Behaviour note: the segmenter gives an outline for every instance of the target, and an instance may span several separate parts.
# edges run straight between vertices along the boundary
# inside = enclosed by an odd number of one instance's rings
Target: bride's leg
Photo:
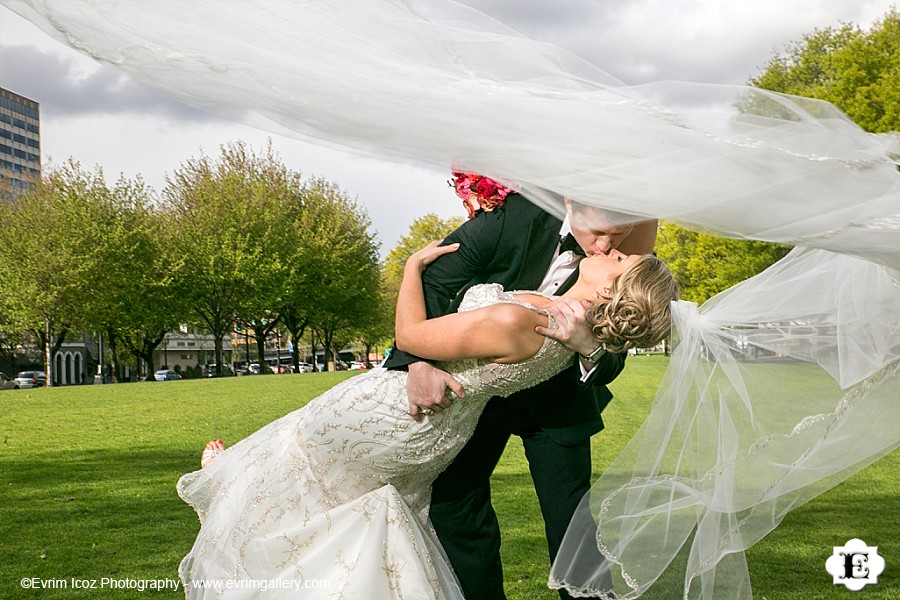
[[[201,467],[204,468],[210,465],[225,449],[225,444],[219,439],[209,441],[206,445],[201,456]]]

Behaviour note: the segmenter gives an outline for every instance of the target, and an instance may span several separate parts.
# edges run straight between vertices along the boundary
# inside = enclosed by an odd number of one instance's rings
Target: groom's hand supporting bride
[[[464,392],[461,384],[451,375],[427,362],[421,361],[409,365],[408,369],[407,390],[409,405],[409,414],[417,421],[422,419],[423,414],[427,414],[429,410],[439,412],[448,408],[453,404],[452,393],[459,398],[464,398]]]
[[[462,385],[450,374],[425,361],[419,361],[408,365],[407,393],[409,406],[409,413],[416,421],[420,421],[424,415],[443,411],[453,404],[453,395],[460,399],[465,395]],[[440,247],[439,242],[434,242],[410,256],[406,268],[412,267],[420,272],[437,258],[445,254],[456,251],[458,243]]]

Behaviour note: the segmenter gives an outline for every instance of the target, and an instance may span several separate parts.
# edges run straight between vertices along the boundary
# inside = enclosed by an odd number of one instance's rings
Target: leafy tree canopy
[[[790,46],[770,60],[759,75],[749,80],[750,85],[772,91],[828,101],[835,105],[865,130],[876,133],[900,131],[900,19],[900,13],[895,7],[866,31],[852,24],[816,30]]]
[[[892,9],[866,31],[850,23],[814,31],[774,56],[756,77],[750,79],[750,85],[771,91],[827,101],[835,105],[865,130],[876,133],[900,130],[900,15],[896,9]],[[680,285],[683,299],[699,302],[763,270],[783,256],[789,247],[764,242],[718,238],[687,230],[664,222],[657,243],[657,253],[672,269]],[[774,104],[762,110],[778,109]]]
[[[720,238],[688,230],[663,221],[660,226],[656,247],[657,256],[669,265],[679,286],[681,298],[700,304],[712,296],[757,274],[781,258],[791,249],[787,246],[756,241]]]
[[[407,234],[400,239],[397,244],[389,253],[385,261],[384,270],[386,283],[389,289],[393,291],[395,297],[401,281],[406,260],[414,253],[433,241],[442,239],[462,224],[466,220],[462,216],[443,219],[432,213],[429,213],[413,221]]]

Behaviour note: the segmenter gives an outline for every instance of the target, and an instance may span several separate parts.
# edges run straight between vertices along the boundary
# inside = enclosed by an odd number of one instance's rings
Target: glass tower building
[[[31,189],[35,181],[41,178],[39,103],[0,87],[0,176],[3,193],[11,199],[23,191]]]

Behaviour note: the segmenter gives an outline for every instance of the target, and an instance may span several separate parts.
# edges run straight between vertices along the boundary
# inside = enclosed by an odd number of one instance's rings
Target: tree
[[[442,219],[432,212],[414,220],[409,229],[408,233],[399,240],[394,248],[389,252],[384,265],[385,280],[389,288],[394,291],[394,300],[398,291],[406,261],[411,255],[433,241],[442,239],[465,222],[463,216]]]
[[[0,267],[3,284],[0,293],[11,328],[33,331],[41,346],[48,386],[54,382],[52,358],[60,348],[69,330],[86,325],[84,306],[88,306],[94,291],[90,288],[91,274],[103,266],[92,235],[91,206],[109,195],[99,167],[92,173],[85,172],[78,163],[70,160],[60,167],[50,171],[34,188],[13,201],[0,203]]]
[[[332,242],[323,226],[330,222],[329,211],[339,210],[339,205],[329,201],[316,202],[319,194],[312,192],[304,183],[298,193],[289,196],[285,217],[287,246],[292,249],[290,261],[291,268],[287,272],[278,312],[284,326],[288,331],[294,351],[292,358],[294,373],[298,371],[300,359],[299,347],[316,310],[325,300],[324,291],[318,285],[330,267],[327,263],[328,247]],[[313,369],[317,368],[315,357],[315,345],[312,341]]]
[[[750,79],[750,85],[771,91],[827,101],[835,105],[863,128],[871,132],[886,132],[900,130],[900,32],[900,12],[893,8],[866,32],[853,24],[814,31],[773,57],[758,76]],[[661,228],[657,246],[658,255],[670,265],[681,288],[682,297],[699,302],[766,268],[786,254],[788,247],[763,242],[720,239],[686,230],[667,223]],[[780,114],[781,104],[748,93],[741,101],[740,110],[754,114]],[[814,114],[828,108],[811,102],[803,107]]]
[[[836,28],[825,28],[804,36],[801,41],[788,46],[783,52],[773,57],[758,76],[750,79],[750,84],[766,90],[829,101],[845,113],[864,130],[877,133],[900,130],[900,56],[900,12],[893,8],[866,32],[853,24],[845,24]]]
[[[21,338],[20,334],[12,325],[12,319],[8,314],[2,304],[0,304],[0,372],[13,376],[13,372],[15,369],[15,353],[16,349],[21,343]],[[2,281],[3,273],[2,265],[0,265],[0,281]],[[0,293],[0,302],[3,301],[4,296]]]
[[[278,242],[278,195],[272,193],[270,175],[282,168],[270,144],[264,156],[258,156],[240,142],[222,146],[217,162],[205,156],[187,161],[167,180],[163,205],[167,223],[167,238],[183,261],[178,280],[178,289],[191,308],[195,320],[214,337],[217,375],[223,374],[223,340],[238,320],[246,321],[246,315],[277,304],[275,279],[282,268],[275,246]]]
[[[45,364],[58,350],[72,327],[104,333],[113,356],[113,365],[118,366],[117,342],[123,342],[139,362],[144,361],[152,373],[153,351],[181,315],[169,284],[174,263],[159,239],[157,222],[151,209],[151,192],[140,179],[130,180],[122,177],[111,189],[105,182],[101,168],[87,174],[74,160],[54,170],[31,192],[6,207],[5,247],[12,266],[5,271],[8,277],[26,279],[2,296],[8,307],[15,302],[18,327],[33,331],[45,349]],[[37,293],[29,286],[33,273],[41,273],[43,294]],[[47,364],[48,380],[52,382],[52,364]]]
[[[465,218],[461,216],[442,219],[435,214],[429,213],[414,220],[409,229],[407,234],[401,238],[387,256],[383,268],[383,293],[387,302],[386,311],[389,316],[391,333],[393,333],[393,319],[400,286],[406,261],[415,252],[424,247],[429,243],[436,240],[441,240],[465,222]]]
[[[342,336],[350,340],[354,333],[367,326],[378,313],[379,284],[378,246],[373,234],[369,233],[370,219],[337,185],[315,177],[305,183],[302,208],[295,222],[295,233],[303,242],[298,241],[298,252],[295,256],[295,287],[292,292],[290,305],[286,305],[283,314],[291,313],[289,328],[298,321],[314,328],[325,349],[326,361],[334,354],[334,343]],[[295,346],[299,338],[291,331]]]
[[[264,272],[257,273],[254,287],[246,293],[238,315],[242,328],[247,328],[255,340],[259,365],[265,365],[266,343],[281,327],[284,322],[282,311],[286,297],[290,292],[290,282],[297,268],[298,247],[294,235],[293,210],[303,193],[302,177],[300,173],[287,168],[273,150],[270,142],[266,155],[255,160],[254,169],[262,187],[258,189],[266,216],[265,222],[261,224],[266,242],[267,263]],[[268,373],[267,369],[262,369],[261,373]]]
[[[105,193],[97,193],[88,207],[89,217],[88,234],[94,242],[94,253],[99,267],[86,274],[88,288],[94,291],[84,307],[84,321],[88,329],[104,333],[111,352],[114,378],[119,376],[118,347],[120,343],[132,354],[138,366],[146,365],[146,377],[151,380],[154,370],[154,353],[168,332],[184,321],[186,311],[172,284],[180,266],[180,260],[163,240],[161,216],[153,209],[152,192],[139,177],[133,180],[121,177],[112,188],[105,188]]]
[[[378,300],[373,303],[371,317],[367,323],[360,328],[359,335],[359,343],[363,346],[366,365],[369,366],[369,357],[375,347],[383,347],[389,344],[394,335],[394,326],[395,320],[394,310],[396,302],[396,291],[390,292],[385,284],[384,270],[382,268],[378,291]]]
[[[789,246],[757,241],[720,238],[688,230],[667,222],[661,222],[656,245],[656,254],[670,267],[679,287],[681,298],[700,304],[712,296],[762,271],[781,258],[790,250]]]

